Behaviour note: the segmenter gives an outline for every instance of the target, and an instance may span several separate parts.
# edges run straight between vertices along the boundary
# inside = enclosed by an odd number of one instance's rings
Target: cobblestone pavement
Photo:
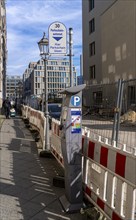
[[[64,189],[53,186],[53,179],[61,170],[60,166],[54,158],[43,158],[39,157],[37,148],[36,143],[32,137],[31,133],[26,127],[22,119],[16,117],[12,119],[7,119],[3,122],[0,133],[0,220],[84,220],[87,218],[79,213],[68,214],[63,211],[59,198],[65,193]]]

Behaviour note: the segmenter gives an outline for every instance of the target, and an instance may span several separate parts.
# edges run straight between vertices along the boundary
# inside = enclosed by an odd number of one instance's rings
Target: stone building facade
[[[6,21],[6,11],[5,0],[0,0],[0,108],[1,108],[4,97],[5,99],[6,93],[6,69],[7,53],[7,38]]]

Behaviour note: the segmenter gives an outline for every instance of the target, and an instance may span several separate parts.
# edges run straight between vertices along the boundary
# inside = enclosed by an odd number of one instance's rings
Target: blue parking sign
[[[81,98],[80,97],[76,95],[77,96],[72,96],[71,99],[71,104],[76,107],[80,106],[81,104]]]

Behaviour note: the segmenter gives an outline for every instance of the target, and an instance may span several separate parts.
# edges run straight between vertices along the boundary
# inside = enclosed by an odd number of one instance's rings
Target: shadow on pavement
[[[1,129],[0,148],[0,190],[0,220],[63,220],[67,220],[84,219],[82,215],[79,213],[68,214],[63,212],[61,205],[59,201],[59,197],[64,194],[64,189],[55,187],[53,185],[53,179],[59,172],[63,172],[60,166],[54,158],[39,158],[36,144],[32,137],[30,132],[25,126],[23,122],[20,118],[15,118],[13,119],[5,120],[3,124]]]

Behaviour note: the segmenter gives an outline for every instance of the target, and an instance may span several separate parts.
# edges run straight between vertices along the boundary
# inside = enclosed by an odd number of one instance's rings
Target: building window
[[[102,103],[102,91],[96,91],[98,92],[93,92],[93,101],[94,105],[101,105]],[[104,195],[106,196],[106,194]],[[106,192],[105,191],[105,193],[106,193]],[[106,198],[107,197],[105,197],[105,198]]]
[[[96,78],[95,73],[95,65],[91,65],[93,66],[90,66],[90,79],[95,79]]]
[[[93,10],[95,2],[94,1],[96,0],[88,0],[89,4],[89,11]]]
[[[95,42],[92,42],[89,46],[90,52],[90,56],[96,55],[95,54]]]
[[[89,34],[93,33],[95,30],[95,19],[93,18],[89,23]]]

